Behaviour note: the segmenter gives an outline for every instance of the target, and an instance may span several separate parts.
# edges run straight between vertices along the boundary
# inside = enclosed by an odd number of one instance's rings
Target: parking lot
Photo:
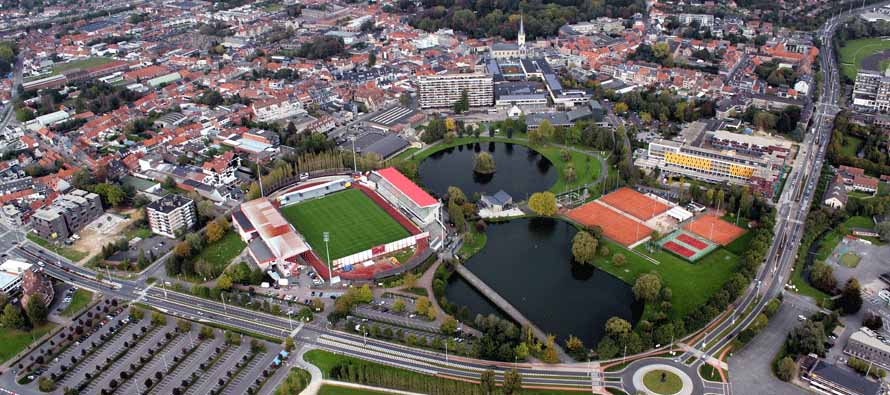
[[[207,327],[149,311],[133,312],[127,307],[114,305],[109,301],[98,305],[79,317],[50,340],[26,357],[13,373],[22,372],[18,379],[29,392],[36,392],[49,384],[51,393],[62,393],[65,387],[84,393],[123,394],[243,394],[260,390],[268,378],[274,375],[279,366],[272,361],[284,361],[281,345]]]

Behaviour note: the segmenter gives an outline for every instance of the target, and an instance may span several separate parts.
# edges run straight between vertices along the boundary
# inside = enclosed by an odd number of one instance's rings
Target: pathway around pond
[[[483,281],[462,265],[456,265],[456,272],[460,275],[470,284],[497,306],[521,326],[530,328],[541,341],[546,341],[547,337],[546,333],[525,317],[522,313],[490,287]],[[555,342],[554,342],[560,361],[566,363],[575,361]]]

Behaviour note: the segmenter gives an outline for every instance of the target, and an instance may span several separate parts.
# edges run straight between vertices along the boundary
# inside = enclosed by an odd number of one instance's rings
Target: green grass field
[[[23,350],[35,340],[38,339],[53,329],[56,325],[52,323],[48,323],[33,329],[29,332],[12,329],[5,329],[0,332],[0,362],[4,362],[15,356],[18,353]]]
[[[63,316],[69,317],[73,316],[79,312],[91,301],[93,294],[92,292],[82,289],[77,289],[73,295],[72,300],[69,304],[60,314]]]
[[[862,138],[846,135],[848,136],[844,136],[844,143],[841,148],[841,153],[846,156],[852,157],[856,157],[858,151],[863,142]]]
[[[840,257],[840,263],[844,266],[849,268],[853,268],[857,267],[861,259],[859,256],[853,253],[847,253]]]
[[[28,233],[27,238],[36,244],[53,252],[65,258],[74,262],[78,262],[87,256],[89,253],[67,247],[58,246],[44,239],[33,233]]]
[[[206,261],[212,264],[214,268],[214,277],[219,275],[246,246],[236,231],[230,229],[221,239],[204,247],[195,259],[195,261],[202,260]]]
[[[286,207],[281,210],[285,218],[294,225],[323,260],[327,258],[324,249],[323,232],[330,232],[329,248],[331,260],[360,252],[379,245],[408,237],[410,233],[360,190],[350,189],[321,198]]]
[[[664,370],[654,370],[645,374],[643,378],[643,384],[651,391],[657,394],[662,394],[671,395],[679,392],[683,385],[679,376],[671,372]]]
[[[326,384],[321,387],[318,393],[320,395],[380,395],[387,394],[387,392],[383,392],[350,388]]]
[[[869,38],[865,39],[851,40],[846,42],[845,46],[840,49],[839,54],[842,72],[847,77],[854,81],[864,59],[873,54],[890,49],[890,40],[886,40],[881,38]]]
[[[107,57],[89,57],[91,58],[82,59],[64,63],[60,63],[53,65],[52,70],[49,74],[45,74],[35,78],[26,79],[26,81],[48,77],[60,74],[66,71],[77,69],[86,69],[107,64],[115,60]]]

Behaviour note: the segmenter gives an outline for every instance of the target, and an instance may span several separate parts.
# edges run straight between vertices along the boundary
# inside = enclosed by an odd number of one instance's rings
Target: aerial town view
[[[568,395],[578,393],[613,395],[890,395],[890,0],[0,0],[0,395],[296,395]]]

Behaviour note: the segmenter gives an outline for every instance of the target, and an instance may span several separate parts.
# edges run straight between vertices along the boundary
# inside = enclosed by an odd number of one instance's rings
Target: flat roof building
[[[175,238],[191,228],[196,222],[196,208],[193,200],[178,194],[170,194],[151,203],[146,206],[146,211],[150,228],[154,233],[171,238]]]
[[[452,74],[421,76],[418,80],[418,88],[419,100],[421,108],[444,108],[453,106],[461,97],[463,92],[467,93],[470,107],[491,107],[494,102],[494,89],[492,76],[481,73],[469,73],[465,74]]]
[[[39,236],[45,239],[66,239],[80,230],[103,213],[101,200],[98,194],[77,189],[67,194],[60,196],[51,204],[35,211],[31,218],[32,227]]]

